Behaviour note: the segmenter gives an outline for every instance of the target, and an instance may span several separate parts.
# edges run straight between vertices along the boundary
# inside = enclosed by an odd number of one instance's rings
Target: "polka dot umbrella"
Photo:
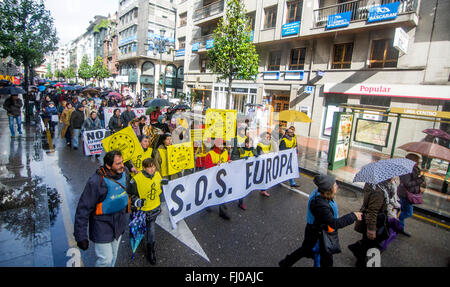
[[[362,182],[376,184],[397,176],[399,176],[411,173],[416,162],[405,158],[395,158],[393,159],[382,160],[368,164],[362,167],[360,171],[354,176],[353,182]]]

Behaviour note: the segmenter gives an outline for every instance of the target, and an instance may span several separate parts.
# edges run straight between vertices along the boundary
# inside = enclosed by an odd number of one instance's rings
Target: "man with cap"
[[[79,142],[79,138],[81,134],[81,129],[85,119],[84,112],[84,106],[80,104],[79,104],[74,112],[72,112],[70,120],[70,126],[73,132],[72,145],[72,146],[76,151],[78,148]]]
[[[124,127],[127,127],[132,120],[136,118],[136,114],[130,109],[132,109],[132,105],[131,104],[127,104],[126,109],[127,110],[123,112],[120,117],[121,122],[123,123]]]
[[[17,125],[17,129],[19,133],[19,135],[22,135],[21,122],[21,109],[23,105],[22,99],[18,98],[18,94],[12,94],[9,98],[5,100],[3,107],[7,112],[9,122],[9,126],[11,134],[11,137],[15,137],[14,120],[15,120]]]
[[[305,237],[302,246],[279,262],[279,267],[290,267],[303,257],[314,258],[314,249],[317,249],[316,245],[319,241],[320,266],[325,267],[329,267],[333,265],[333,260],[332,255],[326,252],[321,239],[321,232],[325,226],[329,232],[342,228],[362,219],[362,214],[359,212],[350,213],[338,219],[337,205],[334,200],[335,195],[338,189],[335,178],[331,176],[319,174],[313,179],[317,187],[310,195],[307,207],[307,224],[305,230]]]

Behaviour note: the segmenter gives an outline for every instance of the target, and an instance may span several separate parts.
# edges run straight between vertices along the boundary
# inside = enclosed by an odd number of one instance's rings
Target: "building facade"
[[[164,93],[168,94],[169,98],[173,97],[173,92],[171,89],[173,83],[166,83],[167,78],[160,76],[167,72],[171,76],[177,68],[173,63],[175,54],[173,48],[175,40],[176,14],[176,3],[173,1],[161,0],[120,0],[118,12],[118,48],[119,74],[117,81],[120,87],[120,91],[126,94],[129,93],[135,96],[139,94],[142,98],[160,96]],[[160,49],[159,46],[160,42],[165,42],[164,48]]]
[[[270,109],[272,113],[293,109],[307,113],[312,119],[312,124],[296,123],[297,134],[318,138],[330,138],[333,112],[344,110],[343,106],[369,107],[388,110],[397,107],[421,110],[448,111],[450,97],[449,72],[450,55],[439,51],[449,51],[450,43],[448,31],[450,5],[449,1],[397,0],[358,0],[354,1],[332,0],[244,0],[253,34],[253,40],[260,58],[259,73],[255,81],[234,81],[230,106],[226,106],[227,82],[217,82],[216,77],[207,68],[207,50],[213,46],[212,34],[220,18],[224,16],[226,1],[188,1],[178,3],[177,16],[181,26],[177,30],[177,60],[184,60],[184,89],[188,94],[197,96],[202,103],[213,108],[231,108],[246,113],[246,104],[260,104]],[[446,123],[408,119],[403,119],[398,132],[397,146],[407,142],[421,140],[425,135],[420,131],[431,127],[448,129]],[[395,127],[397,119],[379,114],[372,115],[360,113],[357,118],[391,122]],[[392,140],[384,146],[362,143],[354,144],[382,152],[389,152],[392,146]],[[394,138],[394,128],[390,128],[388,138]]]
[[[118,13],[116,12],[115,14],[109,17],[109,22],[104,39],[103,44],[103,60],[104,64],[108,69],[111,75],[109,78],[105,79],[105,86],[114,89],[118,89],[116,78],[119,74],[118,49],[118,32],[117,28],[118,22]]]

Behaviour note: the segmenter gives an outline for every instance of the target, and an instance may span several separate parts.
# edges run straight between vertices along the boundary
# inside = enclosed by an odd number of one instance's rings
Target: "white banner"
[[[173,228],[176,229],[176,223],[191,215],[196,213],[209,206],[217,205],[237,200],[246,196],[252,191],[257,190],[263,190],[290,179],[299,177],[298,163],[297,154],[295,149],[288,150],[262,155],[257,158],[253,157],[246,160],[244,159],[222,164],[221,165],[170,181],[168,185],[163,186],[163,190]]]
[[[126,111],[126,108],[108,107],[104,109],[105,122],[105,126],[108,127],[109,122],[111,118],[113,115],[115,109],[119,109],[121,114],[125,111]],[[147,108],[132,108],[131,110],[136,114],[137,118],[138,118],[143,115],[145,115]],[[149,124],[149,116],[147,116],[147,124]]]
[[[84,151],[86,156],[101,154],[103,150],[103,146],[101,141],[106,137],[106,130],[104,129],[99,129],[101,130],[97,130],[87,131],[83,132]]]

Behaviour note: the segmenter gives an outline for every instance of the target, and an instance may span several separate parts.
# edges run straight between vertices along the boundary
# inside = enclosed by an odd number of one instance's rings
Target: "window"
[[[184,49],[185,47],[186,37],[181,37],[183,38],[179,38],[178,41],[179,45],[179,49]]]
[[[333,56],[332,65],[331,69],[349,69],[351,66],[351,62],[353,47],[353,43],[347,43],[345,44],[340,44],[334,45]]]
[[[281,52],[280,51],[276,51],[274,52],[270,52],[269,56],[269,60],[268,71],[279,71],[280,69],[281,56]]]
[[[155,71],[154,64],[151,62],[145,62],[142,66],[142,75],[154,75]]]
[[[273,6],[273,7],[266,8],[265,11],[264,29],[272,28],[276,26],[277,8],[277,6]]]
[[[187,22],[187,12],[179,15],[180,19],[180,23],[179,27],[181,27],[186,26]]]
[[[202,58],[201,60],[200,58],[200,72],[202,73],[206,73],[207,64],[207,60],[206,58]]]
[[[287,2],[287,14],[286,23],[290,23],[294,22],[299,21],[301,20],[302,6],[302,1],[300,0],[295,0],[293,1]]]
[[[251,13],[247,14],[248,24],[250,28],[251,31],[254,31],[255,27],[255,16],[256,12]]]
[[[370,68],[380,68],[393,67],[397,67],[398,56],[399,52],[393,46],[393,39],[384,39],[382,40],[376,40],[372,42],[372,46],[370,58]]]
[[[305,59],[306,55],[306,48],[300,48],[296,49],[292,49],[291,51],[290,60],[289,70],[303,70],[304,68]]]

